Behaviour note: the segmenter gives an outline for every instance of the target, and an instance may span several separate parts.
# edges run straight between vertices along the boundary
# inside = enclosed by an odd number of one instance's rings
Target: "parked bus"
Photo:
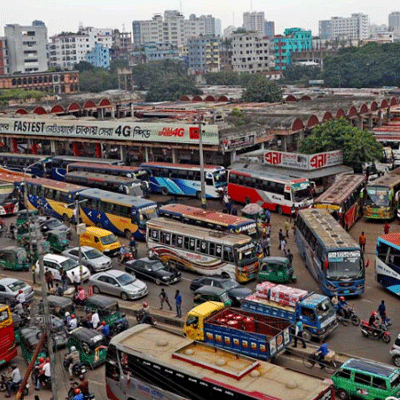
[[[378,237],[376,248],[375,271],[375,275],[376,281],[382,285],[387,289],[400,297],[400,232],[396,232],[383,235]]]
[[[40,177],[45,177],[50,171],[50,156],[31,155],[8,153],[0,153],[0,165],[12,171],[21,172],[32,175]]]
[[[19,211],[19,200],[16,195],[16,189],[13,183],[5,182],[0,180],[0,216],[10,215],[15,214]]]
[[[309,180],[304,178],[293,178],[281,175],[248,170],[249,169],[235,169],[229,171],[228,180],[228,194],[232,200],[241,203],[258,203],[264,208],[273,210],[280,214],[290,214],[293,205],[297,208],[301,209],[312,205],[312,186]]]
[[[124,194],[140,197],[144,197],[147,191],[147,187],[146,182],[140,181],[134,178],[116,176],[112,176],[105,174],[95,173],[83,171],[76,171],[72,172],[67,172],[65,179],[66,182],[85,186],[89,187],[102,189]]]
[[[199,165],[166,163],[162,162],[150,162],[139,165],[148,172],[149,176],[150,190],[155,193],[161,193],[165,195],[171,194],[178,195],[194,196],[200,199],[201,195],[201,177]],[[204,167],[205,192],[206,198],[220,198],[220,192],[226,185],[226,169],[220,166],[206,165]]]
[[[39,178],[35,179],[29,179],[25,180],[27,193],[28,207],[31,209],[37,210],[42,215],[48,215],[57,218],[62,219],[67,222],[73,219],[74,208],[73,205],[78,193],[86,189],[85,187],[64,182],[55,181],[50,179]]]
[[[0,304],[0,335],[1,339],[0,344],[0,365],[6,364],[16,357],[17,357],[17,350],[13,322],[11,311],[8,305]]]
[[[363,201],[363,190],[365,187],[365,177],[361,175],[343,175],[338,178],[336,182],[322,194],[314,200],[314,208],[327,209],[336,220],[348,231],[362,215]]]
[[[359,295],[364,292],[365,284],[365,268],[364,259],[361,253],[360,246],[337,222],[326,210],[313,208],[299,211],[296,221],[296,241],[300,254],[305,261],[308,269],[326,295],[331,296],[336,295],[340,296]]]
[[[108,348],[105,372],[107,397],[111,400],[128,400],[132,399],[149,400],[157,399],[164,400],[293,400],[333,400],[335,395],[332,381],[319,378],[293,371],[271,363],[235,353],[234,348],[238,339],[221,333],[220,339],[226,343],[231,343],[232,351],[217,348],[204,343],[198,342],[147,324],[139,324],[113,337]],[[265,344],[259,343],[256,339],[247,345],[265,352]]]
[[[385,220],[391,219],[395,217],[397,213],[397,208],[399,203],[398,198],[398,193],[400,189],[400,168],[398,168],[380,177],[367,185],[364,201],[363,212],[364,217],[368,219]]]
[[[75,163],[67,165],[67,172],[82,171],[105,174],[115,176],[119,176],[131,178],[135,178],[142,181],[149,182],[148,174],[143,168],[139,167],[119,165],[113,165],[93,163],[84,163]]]
[[[124,235],[130,239],[132,232],[137,239],[144,239],[146,232],[146,224],[152,218],[157,217],[157,204],[153,201],[126,195],[114,193],[98,189],[87,189],[79,193],[80,207],[82,222],[88,225],[95,225],[105,229],[109,230],[118,235]]]
[[[191,271],[206,275],[217,275],[234,279],[240,282],[246,282],[257,277],[258,269],[258,260],[255,245],[249,236],[238,234],[232,234],[184,224],[164,217],[160,217],[147,222],[147,246],[149,251],[162,261],[178,267],[183,267]]]
[[[65,180],[65,176],[67,172],[67,168],[69,164],[76,163],[94,163],[102,165],[121,165],[124,163],[120,160],[110,159],[97,158],[85,157],[80,157],[60,155],[61,156],[53,156],[51,159],[51,178],[56,180],[63,181]]]
[[[159,215],[165,217],[174,219],[184,223],[211,229],[221,231],[232,233],[239,233],[247,235],[254,239],[258,239],[258,232],[255,220],[223,213],[212,210],[205,210],[200,208],[178,204],[163,205],[159,210]]]

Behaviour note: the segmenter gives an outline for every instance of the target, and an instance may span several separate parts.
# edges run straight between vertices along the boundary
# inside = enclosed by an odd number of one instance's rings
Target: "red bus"
[[[228,178],[228,194],[231,199],[240,203],[257,203],[266,209],[273,210],[280,214],[290,214],[293,205],[300,209],[308,207],[312,205],[312,185],[308,179],[302,178],[293,178],[286,176],[275,174],[264,173],[243,169],[235,169],[229,171]]]
[[[13,322],[11,312],[9,306],[1,304],[0,307],[0,365],[9,362],[17,356],[17,349],[15,341]]]

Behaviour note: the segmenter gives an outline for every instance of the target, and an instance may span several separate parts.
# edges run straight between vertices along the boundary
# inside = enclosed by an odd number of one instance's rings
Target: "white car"
[[[80,276],[80,267],[77,261],[65,256],[61,255],[50,254],[46,254],[43,258],[44,270],[49,269],[52,273],[55,280],[61,280],[60,270],[63,269],[67,274],[69,284],[72,284],[74,279],[72,273],[73,271],[75,276]],[[88,268],[82,265],[82,281],[88,280],[90,276],[90,272]],[[36,263],[35,274],[39,276],[39,261]]]
[[[392,356],[393,363],[398,367],[400,367],[400,334],[399,334],[394,343],[390,351],[390,355]]]

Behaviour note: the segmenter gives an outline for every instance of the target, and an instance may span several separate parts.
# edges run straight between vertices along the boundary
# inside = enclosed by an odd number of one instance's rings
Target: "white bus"
[[[206,275],[217,275],[234,279],[240,282],[246,282],[256,277],[258,270],[258,260],[255,245],[249,236],[241,234],[233,234],[185,224],[166,218],[161,217],[147,221],[147,233],[146,237],[149,254],[153,254],[163,262],[167,262],[171,265],[183,267],[191,271]]]

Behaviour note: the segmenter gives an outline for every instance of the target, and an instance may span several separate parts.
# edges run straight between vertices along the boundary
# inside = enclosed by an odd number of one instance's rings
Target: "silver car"
[[[112,269],[107,271],[98,273],[91,276],[88,283],[93,286],[93,292],[97,294],[101,293],[108,294],[120,297],[123,300],[134,300],[146,296],[148,293],[147,285],[143,282],[137,279],[134,275],[115,269]]]
[[[4,278],[0,280],[0,303],[5,303],[9,305],[13,305],[16,297],[19,293],[19,290],[22,289],[25,295],[26,301],[28,302],[32,300],[34,296],[34,291],[32,287],[24,282],[20,280],[12,278]]]
[[[82,261],[82,265],[86,266],[92,274],[102,271],[108,270],[112,268],[112,262],[111,258],[105,255],[98,250],[89,246],[82,246],[81,249]],[[79,260],[79,247],[73,247],[75,248],[67,249],[61,253],[65,256],[71,258],[77,261]]]

